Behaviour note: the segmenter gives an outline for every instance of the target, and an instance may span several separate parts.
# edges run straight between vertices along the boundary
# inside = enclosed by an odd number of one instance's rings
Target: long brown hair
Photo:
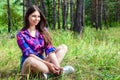
[[[28,29],[30,26],[28,18],[29,18],[30,14],[31,14],[36,11],[38,11],[40,15],[40,19],[41,19],[39,23],[36,25],[36,29],[43,35],[45,41],[45,45],[52,44],[52,39],[49,33],[46,29],[46,21],[45,17],[37,6],[33,5],[29,7],[26,12],[24,19],[24,25],[23,30],[26,29]]]

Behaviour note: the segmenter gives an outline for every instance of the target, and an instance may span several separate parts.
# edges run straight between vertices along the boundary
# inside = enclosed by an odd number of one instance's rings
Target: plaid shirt
[[[17,36],[17,41],[18,45],[21,50],[23,54],[21,55],[24,57],[28,57],[30,53],[31,54],[36,54],[34,55],[42,54],[42,56],[44,52],[45,52],[47,56],[50,52],[55,51],[55,48],[51,45],[49,45],[45,46],[45,43],[42,35],[37,31],[36,33],[36,37],[32,37],[29,32],[28,30],[22,30],[18,32],[16,38]]]

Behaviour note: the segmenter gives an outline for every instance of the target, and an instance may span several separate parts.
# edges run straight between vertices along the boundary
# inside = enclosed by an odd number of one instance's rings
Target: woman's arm
[[[58,60],[55,54],[55,52],[50,52],[52,53],[49,53],[48,57],[52,63],[59,67],[60,67],[60,63],[59,65]]]
[[[35,52],[29,47],[29,46],[25,40],[25,38],[23,38],[23,36],[21,32],[19,32],[16,37],[17,39],[17,43],[23,54],[21,54],[25,57],[28,57],[30,53],[31,54]]]
[[[60,75],[62,73],[63,69],[64,68],[60,67],[60,65],[56,56],[55,52],[51,52],[48,56],[48,58],[49,58],[51,63],[52,63],[58,67],[58,69],[56,73],[58,75]]]

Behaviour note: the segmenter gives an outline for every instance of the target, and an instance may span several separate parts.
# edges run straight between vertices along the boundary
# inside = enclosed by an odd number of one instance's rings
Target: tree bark
[[[74,20],[75,18],[74,22],[75,20],[73,30],[78,33],[80,33],[78,34],[82,33],[83,27],[83,19],[84,21],[83,16],[83,11],[84,13],[83,8],[84,0],[77,0],[77,4],[75,17]]]
[[[101,31],[102,29],[102,14],[103,6],[103,2],[104,1],[100,0],[98,2],[98,26]]]
[[[70,0],[70,30],[73,30],[73,22],[74,24],[73,19],[73,0]]]
[[[66,5],[66,0],[63,0],[62,5],[62,19],[63,23],[62,27],[65,31],[66,29],[66,20],[67,22],[66,17],[66,7],[67,3]]]
[[[10,34],[11,29],[10,25],[11,27],[10,15],[10,4],[9,0],[7,0],[7,2],[8,6],[7,4],[8,10],[8,31]]]
[[[96,27],[96,14],[97,16],[96,11],[96,0],[92,0],[90,4],[91,6],[91,10],[90,14],[91,16],[90,17],[91,23],[93,27]]]
[[[53,29],[57,28],[56,27],[56,0],[53,0],[53,21],[52,19],[53,25]]]
[[[58,24],[58,28],[59,30],[61,26],[60,25],[60,0],[58,0],[58,7],[57,16],[58,20],[57,18]]]
[[[104,23],[106,28],[108,29],[107,22],[106,9],[106,2],[107,1],[103,0],[103,17]]]
[[[85,23],[84,21],[85,17],[84,19],[85,13],[85,2],[86,1],[82,0],[82,16],[81,14],[82,18],[82,22],[81,20],[82,24],[82,27],[84,27]],[[82,29],[82,31],[83,31],[83,30]]]
[[[96,5],[95,3],[96,7],[95,9],[96,13],[96,17],[95,20],[96,18],[95,22],[96,30],[98,30],[98,0],[96,0]]]
[[[118,0],[115,0],[116,4],[115,5],[115,21],[118,22],[119,20],[119,13],[120,15],[119,11],[120,13],[119,9],[120,5],[118,4],[120,4]]]
[[[40,7],[45,16],[47,16],[47,13],[45,4],[44,0],[40,0],[41,6],[42,7]]]

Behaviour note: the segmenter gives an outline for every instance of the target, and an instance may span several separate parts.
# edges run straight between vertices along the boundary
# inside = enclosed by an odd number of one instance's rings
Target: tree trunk
[[[108,29],[107,22],[106,9],[106,2],[107,1],[103,0],[103,17],[104,23],[106,28]]]
[[[83,27],[83,16],[82,18],[83,14],[83,11],[84,13],[83,8],[84,0],[77,0],[77,4],[75,17],[74,20],[75,18],[74,22],[75,20],[73,30],[78,33],[80,33],[78,34],[82,33]],[[78,18],[78,16],[79,16],[79,17]]]
[[[10,4],[9,0],[7,0],[7,2],[8,6],[7,4],[8,10],[8,31],[10,34],[11,27],[10,29],[11,24],[10,21],[11,23],[10,18]]]
[[[70,27],[71,25],[70,30],[73,30],[73,22],[74,24],[73,19],[73,0],[70,0]]]
[[[98,2],[98,26],[101,31],[102,29],[102,14],[103,6],[103,2],[104,1],[100,0]]]
[[[53,0],[53,21],[52,19],[53,25],[53,29],[57,28],[56,27],[56,0]]]
[[[58,24],[58,29],[60,29],[60,0],[58,0],[58,8],[57,17],[58,19],[57,18]]]
[[[35,4],[35,5],[39,6],[39,0],[33,0]]]
[[[69,5],[68,0],[66,0],[66,28],[64,29],[68,29],[68,23],[67,22],[68,16],[69,12],[68,14],[69,10]]]
[[[96,0],[96,9],[95,7],[96,13],[96,18],[95,22],[96,30],[98,30],[98,0]]]
[[[67,22],[66,17],[66,4],[67,6],[66,1],[67,0],[63,0],[62,5],[62,15],[63,25],[62,26],[65,31],[66,29],[66,20]]]
[[[42,7],[40,7],[45,16],[47,16],[47,13],[45,4],[44,0],[40,0],[41,6]]]
[[[82,26],[83,28],[85,24],[84,20],[85,12],[85,4],[84,0],[82,0],[83,5],[82,6],[82,22],[81,20],[82,24]]]
[[[26,0],[26,7],[28,8],[31,4],[31,0]]]
[[[96,27],[96,0],[92,0],[90,4],[91,6],[90,14],[91,16],[90,17],[91,23],[93,27]]]
[[[119,9],[120,5],[118,4],[120,4],[118,0],[114,0],[116,1],[115,8],[115,21],[118,22],[119,20],[119,13],[120,15],[119,11],[120,13]]]

